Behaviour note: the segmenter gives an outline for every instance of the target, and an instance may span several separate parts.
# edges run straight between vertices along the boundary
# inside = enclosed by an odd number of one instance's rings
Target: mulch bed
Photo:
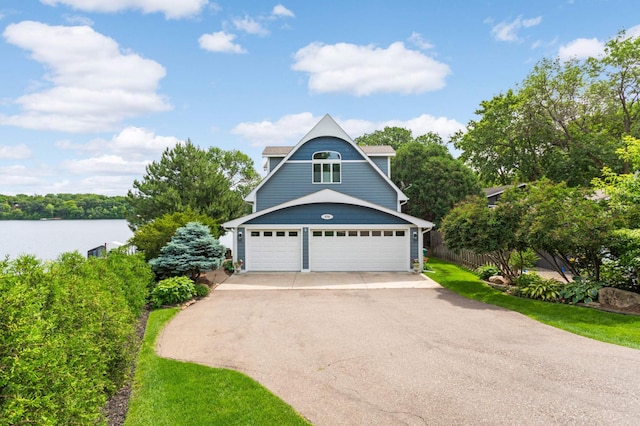
[[[124,423],[128,409],[128,405],[131,394],[132,384],[135,371],[135,365],[137,357],[137,351],[136,353],[127,383],[115,394],[107,401],[104,410],[104,414],[107,420],[109,426],[122,426]],[[138,345],[138,350],[140,349],[150,311],[149,307],[147,307],[139,320],[136,331],[139,340]]]

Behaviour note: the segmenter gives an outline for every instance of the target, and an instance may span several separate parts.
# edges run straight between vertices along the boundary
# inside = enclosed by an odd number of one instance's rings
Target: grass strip
[[[310,424],[288,405],[254,380],[243,374],[232,370],[212,368],[193,363],[181,362],[159,357],[155,351],[155,344],[162,327],[180,310],[176,309],[164,309],[151,311],[138,359],[129,408],[124,426],[175,425],[308,425]]]
[[[494,289],[487,285],[471,272],[451,263],[438,259],[430,258],[429,265],[434,272],[427,275],[443,286],[465,297],[518,312],[543,323],[583,336],[608,343],[640,349],[640,317],[606,312],[595,309],[571,305],[552,303],[512,296]]]

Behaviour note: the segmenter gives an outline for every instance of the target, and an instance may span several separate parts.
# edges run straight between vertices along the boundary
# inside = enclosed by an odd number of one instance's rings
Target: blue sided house
[[[358,146],[330,116],[326,115],[315,127],[294,146],[274,146],[265,148],[267,176],[245,199],[254,207],[251,214],[224,223],[223,227],[232,232],[234,244],[234,261],[242,260],[244,271],[411,271],[414,258],[422,262],[422,235],[434,226],[431,222],[402,213],[401,206],[408,201],[407,197],[390,179],[390,160],[396,153],[390,146]]]

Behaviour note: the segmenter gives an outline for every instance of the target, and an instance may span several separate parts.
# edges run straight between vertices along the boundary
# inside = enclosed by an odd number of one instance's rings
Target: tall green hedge
[[[32,256],[26,255],[11,261],[0,261],[0,373],[0,424],[32,424],[47,425],[104,423],[101,410],[107,400],[124,382],[136,349],[136,325],[144,306],[153,275],[141,256],[114,253],[105,258],[86,259],[76,252],[63,254],[54,262],[44,264]]]

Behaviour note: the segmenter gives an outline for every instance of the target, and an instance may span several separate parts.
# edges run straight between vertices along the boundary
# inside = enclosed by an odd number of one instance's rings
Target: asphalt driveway
[[[594,341],[538,323],[519,314],[462,298],[436,285],[429,288],[368,289],[363,290],[327,289],[214,291],[210,296],[179,313],[160,335],[157,350],[161,356],[242,371],[262,383],[316,425],[341,425],[562,424],[637,425],[640,418],[640,351]]]

